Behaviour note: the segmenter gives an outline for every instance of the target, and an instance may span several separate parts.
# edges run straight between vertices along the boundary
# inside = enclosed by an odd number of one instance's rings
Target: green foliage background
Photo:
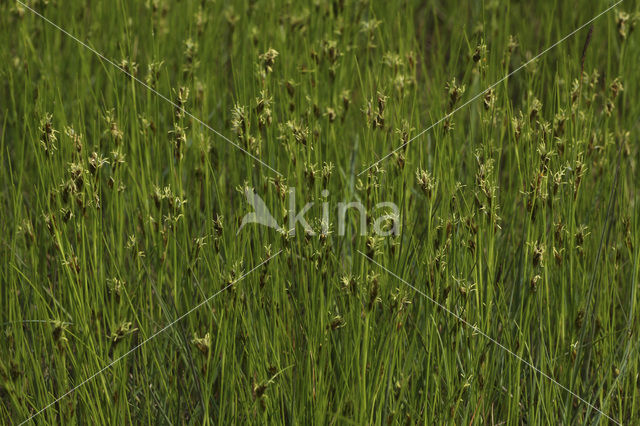
[[[638,166],[638,2],[627,0],[541,57],[365,173],[360,172],[599,13],[610,2],[414,1],[94,1],[32,0],[27,4],[282,174],[265,167],[16,2],[0,1],[0,336],[0,418],[5,425],[29,420],[38,424],[384,424],[519,424],[524,423],[607,424],[610,420],[501,349],[357,252],[366,254],[617,421],[639,423],[638,292],[639,245]],[[242,217],[250,210],[242,190],[253,187],[280,221],[288,206],[287,187],[295,187],[298,207],[316,202],[306,217],[319,230],[324,201],[331,205],[331,233],[291,236],[251,224],[236,235]],[[398,237],[372,236],[372,223],[386,211],[374,207],[385,200],[400,206]],[[367,235],[360,235],[358,214],[350,212],[345,236],[338,235],[336,204],[358,200],[368,207]],[[117,359],[229,284],[229,288],[126,357]],[[51,406],[47,406],[115,360],[115,364]]]

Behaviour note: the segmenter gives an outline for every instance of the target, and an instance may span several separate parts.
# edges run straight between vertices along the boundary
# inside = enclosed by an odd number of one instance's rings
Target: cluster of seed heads
[[[186,128],[184,128],[180,125],[176,123],[173,127],[173,129],[168,132],[170,136],[173,147],[174,158],[177,160],[183,160],[184,151],[184,147],[187,142]]]
[[[494,160],[491,158],[485,158],[481,151],[477,150],[476,155],[478,167],[475,177],[475,182],[477,190],[475,193],[475,200],[480,212],[489,217],[495,228],[500,228],[499,222],[501,220],[497,213],[499,208],[497,194],[498,196],[498,188],[494,171]]]
[[[59,349],[62,349],[68,343],[68,339],[66,335],[68,329],[69,323],[63,322],[59,320],[54,320],[51,324],[53,328],[52,333],[53,340],[57,344]]]
[[[372,50],[377,48],[377,45],[375,43],[375,35],[378,28],[382,23],[382,21],[375,19],[365,20],[361,21],[360,26],[360,32],[364,34],[366,38],[366,46],[367,50]]]
[[[260,61],[265,73],[269,74],[273,71],[273,67],[275,63],[276,58],[279,56],[279,52],[272,48],[269,48],[266,52],[262,53],[259,57]]]
[[[374,129],[383,129],[385,124],[385,108],[387,100],[387,96],[378,91],[376,101],[372,100],[368,101],[364,109],[365,115],[366,113],[367,123]]]
[[[110,338],[114,346],[124,339],[126,337],[138,331],[138,328],[133,326],[132,322],[126,322],[126,321],[119,324],[117,328],[111,333]]]
[[[621,40],[625,41],[633,31],[640,20],[640,14],[636,12],[637,13],[630,14],[621,10],[617,10],[615,18],[619,36]]]
[[[210,333],[207,332],[203,337],[199,337],[194,333],[191,343],[195,345],[198,350],[207,358],[209,354],[211,349],[211,343],[212,345]]]
[[[488,67],[488,59],[487,57],[488,53],[488,49],[486,45],[483,40],[480,40],[471,56],[473,61],[475,64],[475,71],[482,75],[485,73]]]
[[[164,61],[157,62],[150,62],[147,66],[147,73],[145,78],[145,82],[149,87],[155,88],[160,77],[161,70],[164,63]]]
[[[134,61],[124,58],[120,61],[119,65],[120,69],[126,73],[133,76],[137,76],[139,67],[137,63]]]
[[[272,124],[273,119],[272,116],[272,97],[268,95],[267,90],[262,90],[260,93],[260,97],[256,98],[256,104],[255,111],[258,117],[258,126],[260,131],[263,131]]]
[[[459,101],[466,90],[465,84],[458,85],[455,77],[450,81],[445,84],[445,90],[448,96],[449,100],[448,108],[451,110],[454,108]]]
[[[115,109],[110,109],[105,111],[103,117],[107,125],[107,129],[103,132],[103,136],[109,139],[118,145],[122,142],[123,138],[123,132],[119,127],[115,117]]]
[[[428,170],[418,168],[415,173],[417,182],[420,187],[424,193],[428,197],[426,198],[431,198],[433,192],[437,185],[437,181]]]
[[[108,279],[107,280],[107,284],[111,293],[119,300],[126,286],[126,282],[116,277]]]
[[[40,143],[42,147],[47,155],[52,155],[57,149],[57,135],[58,131],[54,129],[52,121],[53,119],[52,114],[46,113],[40,122]]]
[[[182,69],[183,73],[183,78],[187,80],[193,77],[196,70],[200,64],[199,60],[197,59],[198,49],[198,43],[189,37],[184,43],[184,61]]]

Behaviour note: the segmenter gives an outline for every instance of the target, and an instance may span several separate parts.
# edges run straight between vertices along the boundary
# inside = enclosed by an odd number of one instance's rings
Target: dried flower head
[[[275,59],[279,56],[279,52],[272,48],[269,48],[267,51],[259,55],[259,59],[266,73],[271,73],[273,70],[273,66],[275,63]]]
[[[539,267],[537,266],[543,267],[544,265],[545,246],[541,242],[537,241],[534,243],[529,243],[532,248],[532,262],[534,267]]]
[[[534,97],[531,104],[529,111],[529,118],[532,123],[538,116],[542,108],[542,104],[538,99]]]
[[[617,10],[615,18],[619,36],[622,40],[626,40],[637,24],[638,18],[637,14],[629,15],[631,14],[621,10]]]
[[[175,99],[176,108],[175,112],[176,118],[180,119],[184,117],[185,113],[185,107],[188,100],[190,91],[188,87],[181,86],[178,91],[176,95],[176,101]]]
[[[89,170],[94,176],[98,170],[102,168],[106,164],[110,164],[106,157],[104,157],[100,154],[94,151],[88,159],[89,166]],[[80,169],[77,168],[77,164],[74,168],[74,173],[79,175]]]
[[[197,336],[194,332],[194,338],[191,341],[203,355],[208,356],[211,348],[211,340],[210,333],[207,332],[203,337],[199,338]]]
[[[164,61],[160,61],[158,62],[150,62],[147,67],[147,74],[145,78],[146,84],[153,88],[155,87],[160,77],[160,73],[162,65],[163,65]]]
[[[394,71],[396,74],[404,65],[402,57],[398,54],[394,52],[387,52],[383,55],[382,62]]]
[[[125,72],[125,73],[133,76],[137,76],[138,70],[138,64],[134,61],[129,60],[125,58],[123,58],[120,62],[119,66],[121,70]]]
[[[367,49],[374,49],[377,47],[374,43],[375,35],[377,29],[382,23],[382,21],[375,19],[371,19],[369,20],[365,20],[361,21],[360,26],[361,27],[360,31],[366,36],[367,40]]]
[[[449,97],[449,109],[452,109],[455,105],[460,99],[464,93],[466,89],[465,85],[457,85],[455,76],[451,81],[445,84],[445,90]]]
[[[169,131],[169,135],[172,135],[171,139],[173,144],[174,150],[174,156],[177,160],[181,160],[183,157],[183,148],[186,144],[187,140],[185,129],[177,124],[175,124],[173,129]]]
[[[83,146],[82,139],[82,135],[78,133],[70,126],[66,126],[64,130],[66,135],[70,138],[73,143],[76,150],[79,154],[82,150]]]
[[[233,108],[231,114],[231,127],[233,132],[241,139],[247,132],[248,125],[245,107],[237,104]]]
[[[432,192],[436,185],[436,181],[433,177],[429,171],[422,169],[417,168],[416,171],[416,178],[419,185],[427,196],[431,198]]]
[[[120,130],[115,118],[115,113],[114,109],[106,110],[103,117],[108,127],[103,134],[109,137],[118,145],[122,141],[123,137],[123,132]]]
[[[196,58],[198,51],[198,43],[194,41],[189,37],[184,43],[185,48],[184,53],[184,63],[182,68],[184,77],[187,78],[192,76],[195,70],[199,66],[199,62]]]
[[[624,91],[624,87],[620,80],[620,77],[616,77],[609,87],[610,88],[611,96],[612,99],[616,99],[620,92]]]
[[[129,335],[132,334],[138,330],[137,328],[133,326],[131,322],[122,322],[117,329],[113,331],[110,337],[113,343],[116,344]]]
[[[68,329],[69,323],[58,320],[54,320],[50,322],[53,327],[52,336],[54,340],[58,345],[59,348],[62,348],[68,341],[67,336],[66,338],[66,333]]]
[[[47,155],[51,155],[57,148],[56,144],[57,140],[57,135],[58,131],[53,128],[52,119],[52,114],[46,112],[44,116],[40,122],[40,143],[44,150]]]
[[[488,58],[487,60],[488,50],[486,44],[485,45],[484,40],[480,39],[480,40],[471,56],[472,59],[475,64],[475,71],[481,74],[485,72],[488,66]]]
[[[328,327],[332,330],[336,330],[345,326],[346,325],[346,321],[339,315],[335,315],[330,321],[329,325]]]
[[[125,154],[123,154],[120,150],[116,149],[111,152],[112,160],[112,161],[111,165],[114,171],[118,169],[120,165],[124,164],[125,162]]]

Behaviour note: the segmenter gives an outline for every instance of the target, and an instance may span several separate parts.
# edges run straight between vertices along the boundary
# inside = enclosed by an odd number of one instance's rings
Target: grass
[[[627,0],[507,79],[502,78],[604,10],[613,3],[416,1],[173,1],[165,0],[96,2],[33,0],[28,5],[120,66],[119,70],[15,1],[0,2],[0,164],[0,324],[0,418],[3,424],[264,424],[539,424],[632,424],[640,422],[638,278],[640,262],[639,149],[638,2]],[[243,193],[248,186],[261,196],[279,223],[290,204],[289,186],[295,189],[297,211],[313,200],[305,219],[320,231],[324,203],[329,206],[330,232],[288,234],[255,224],[238,231],[242,217],[251,210]],[[376,208],[383,201],[397,204],[399,235],[378,236],[371,229],[389,209]],[[364,236],[357,212],[348,210],[345,232],[338,232],[338,203],[354,201],[367,206]],[[266,167],[201,124],[205,123],[270,167]],[[416,135],[454,110],[448,118],[413,140]],[[174,106],[135,80],[133,76],[173,102]],[[403,144],[392,156],[365,169]]]

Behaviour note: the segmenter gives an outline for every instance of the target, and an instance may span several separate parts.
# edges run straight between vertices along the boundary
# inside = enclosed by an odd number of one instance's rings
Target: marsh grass
[[[31,420],[39,424],[264,424],[434,424],[605,423],[609,421],[358,254],[362,251],[619,422],[630,424],[640,421],[637,292],[640,243],[638,185],[638,4],[629,0],[443,122],[365,173],[361,171],[610,5],[602,0],[586,6],[550,1],[526,3],[318,1],[311,3],[182,1],[94,2],[28,1],[34,8],[282,174],[272,172],[13,1],[1,2],[0,229],[0,416],[3,424],[19,424],[281,249],[280,255]],[[360,235],[358,217],[350,214],[344,237],[331,228],[314,236],[252,226],[235,235],[247,208],[243,188],[253,188],[285,223],[288,187],[297,187],[299,207],[329,191],[331,203],[358,200],[369,208],[385,200],[400,205],[400,236]],[[321,229],[321,211],[309,213],[308,222]]]

